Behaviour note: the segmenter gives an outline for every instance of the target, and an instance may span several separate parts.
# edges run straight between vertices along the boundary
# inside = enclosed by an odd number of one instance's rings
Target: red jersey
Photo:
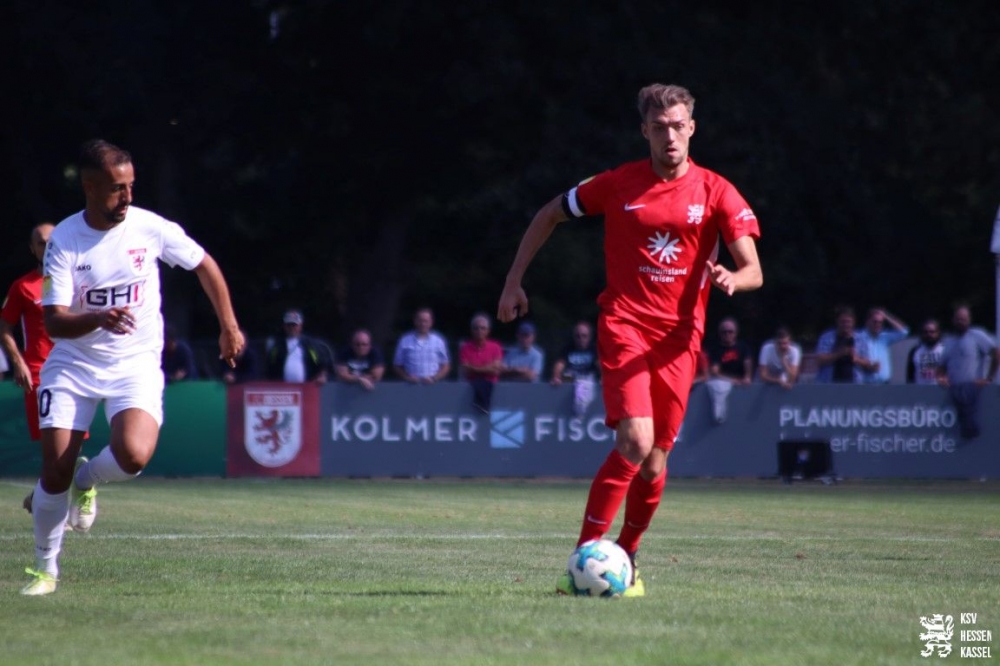
[[[23,355],[37,385],[39,372],[53,345],[52,341],[45,330],[41,302],[42,276],[37,269],[33,270],[17,279],[10,287],[0,313],[0,317],[11,327],[21,326],[25,348]]]
[[[720,234],[726,245],[744,236],[758,238],[760,233],[756,216],[734,186],[722,177],[689,161],[689,168],[683,177],[666,182],[654,172],[650,159],[628,163],[584,181],[566,194],[567,211],[576,216],[603,214],[605,219],[605,254],[607,287],[597,299],[603,312],[623,318],[659,337],[666,335],[694,348],[699,348],[704,331],[707,301],[711,288],[705,261],[717,259]]]
[[[463,343],[459,351],[460,362],[467,365],[484,366],[503,359],[503,350],[499,343],[493,340],[486,339],[481,347],[471,340]],[[466,371],[467,380],[478,379],[485,379],[493,382],[497,381],[498,375],[471,371]]]

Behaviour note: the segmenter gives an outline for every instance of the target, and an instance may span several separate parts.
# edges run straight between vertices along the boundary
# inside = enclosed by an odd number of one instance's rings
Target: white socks
[[[139,475],[135,474],[128,473],[121,469],[114,457],[109,445],[105,446],[98,455],[85,464],[81,465],[75,476],[75,481],[77,488],[87,490],[100,483],[129,480]]]
[[[68,514],[68,502],[69,490],[56,494],[50,494],[44,491],[39,480],[35,487],[32,503],[32,511],[34,526],[36,562],[37,569],[58,578],[58,556],[61,550],[65,525]]]

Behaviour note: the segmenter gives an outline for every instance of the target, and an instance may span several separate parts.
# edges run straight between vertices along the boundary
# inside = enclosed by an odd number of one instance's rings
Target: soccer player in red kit
[[[41,266],[47,242],[54,227],[51,223],[43,222],[35,226],[32,230],[29,247],[38,262],[38,266],[16,280],[10,287],[0,310],[0,343],[13,363],[14,369],[13,377],[15,384],[24,390],[26,420],[32,441],[40,441],[37,393],[41,368],[53,345],[44,327],[41,303],[42,277]],[[12,334],[12,329],[17,326],[21,327],[24,350],[23,356]],[[31,511],[31,493],[24,499],[24,507]]]
[[[659,505],[666,478],[667,459],[683,420],[705,327],[706,307],[711,285],[728,294],[760,288],[763,279],[755,242],[760,232],[755,214],[733,185],[719,175],[695,164],[689,157],[689,143],[695,129],[693,96],[681,86],[654,84],[639,90],[638,101],[642,134],[649,144],[650,156],[589,178],[541,207],[526,230],[506,278],[498,307],[498,320],[506,322],[528,313],[528,300],[521,283],[529,263],[560,222],[589,215],[604,215],[607,288],[598,297],[600,312],[597,333],[607,425],[616,431],[615,446],[592,481],[578,543],[604,537],[624,500],[624,520],[617,542],[634,560],[641,539]],[[731,270],[717,262],[720,235],[736,266]],[[642,596],[645,588],[637,573],[624,596]],[[568,573],[556,585],[559,593],[573,593]]]
[[[39,437],[36,390],[39,382],[40,370],[53,345],[44,327],[41,304],[41,289],[42,285],[41,262],[49,236],[55,226],[49,223],[40,223],[33,228],[29,245],[32,253],[38,261],[38,266],[16,280],[9,288],[0,313],[0,342],[14,364],[14,382],[25,390],[25,403],[31,439],[37,441]],[[23,356],[18,348],[11,329],[21,326],[24,350]]]

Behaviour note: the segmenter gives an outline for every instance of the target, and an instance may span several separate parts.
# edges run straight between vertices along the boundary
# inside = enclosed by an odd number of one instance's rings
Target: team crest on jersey
[[[134,274],[139,275],[143,274],[145,269],[146,261],[145,255],[147,251],[144,247],[137,249],[130,249],[128,252],[130,259],[130,265]]]
[[[698,204],[688,205],[688,214],[687,223],[697,225],[702,223],[705,210],[704,205]]]

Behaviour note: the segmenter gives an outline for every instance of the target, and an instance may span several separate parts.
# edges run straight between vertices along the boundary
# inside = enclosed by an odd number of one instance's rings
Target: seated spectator
[[[366,390],[373,390],[376,384],[382,380],[385,368],[384,360],[381,351],[372,344],[370,332],[365,329],[357,329],[352,336],[350,345],[341,349],[337,356],[334,367],[337,379],[346,383],[356,383]]]
[[[955,307],[953,318],[953,334],[945,339],[941,362],[938,372],[938,383],[948,388],[949,395],[955,407],[961,437],[967,440],[976,438],[980,435],[979,414],[979,399],[982,388],[995,382],[1000,364],[1000,353],[991,335],[981,328],[971,326],[971,310],[966,304]]]
[[[164,335],[164,343],[161,355],[161,366],[167,384],[179,381],[197,379],[197,374],[193,351],[187,343],[179,338],[176,328],[171,325],[166,325]]]
[[[544,352],[535,345],[536,330],[534,324],[527,322],[522,322],[517,330],[517,343],[506,350],[500,378],[506,381],[531,382],[539,382],[544,365]]]
[[[231,367],[225,360],[219,359],[219,370],[221,380],[227,384],[238,384],[257,380],[259,376],[259,363],[257,353],[249,342],[250,338],[245,331],[241,330],[243,337],[247,342],[235,359],[235,367]]]
[[[759,373],[761,381],[771,384],[776,384],[787,389],[792,388],[798,380],[802,357],[801,347],[792,341],[792,337],[788,328],[782,326],[776,330],[774,338],[763,345],[759,355]]]
[[[265,376],[268,380],[295,383],[314,382],[321,384],[327,382],[329,362],[322,344],[303,334],[304,318],[299,310],[288,310],[283,317],[284,334],[280,339],[271,341],[266,353]]]
[[[471,320],[471,339],[462,343],[459,350],[460,366],[466,379],[473,388],[473,407],[488,414],[491,404],[493,390],[501,371],[504,352],[498,342],[489,338],[491,326],[489,317],[484,314],[478,314]]]
[[[855,330],[855,317],[854,310],[847,306],[839,306],[836,313],[836,327],[822,333],[817,342],[815,355],[819,368],[815,381],[821,383],[863,383],[863,370],[870,369],[871,365],[865,358],[864,340],[857,340]]]
[[[571,340],[561,352],[554,364],[551,381],[552,385],[559,385],[566,381],[572,381],[574,390],[574,414],[579,417],[583,416],[589,406],[593,401],[600,372],[600,366],[592,327],[588,322],[580,321],[574,327]]]
[[[406,382],[417,384],[427,384],[439,382],[447,376],[451,368],[450,358],[444,337],[433,330],[433,312],[428,308],[420,308],[414,315],[414,329],[400,338],[394,354],[393,365],[395,373]]]
[[[884,309],[876,307],[869,310],[865,329],[859,332],[857,337],[862,343],[859,348],[864,359],[867,363],[867,367],[862,369],[862,382],[868,384],[888,384],[892,375],[890,346],[904,339],[909,333],[909,328],[900,320]],[[886,330],[887,323],[894,330]]]
[[[708,346],[709,368],[707,386],[712,403],[712,414],[716,423],[722,423],[727,419],[728,396],[733,386],[750,385],[753,377],[753,358],[750,346],[738,337],[738,326],[735,318],[727,317],[720,322],[717,341]]]
[[[911,384],[926,385],[932,385],[937,384],[938,369],[941,364],[944,346],[941,340],[941,328],[939,322],[932,318],[924,321],[921,327],[920,342],[911,349],[907,356],[906,382]]]

